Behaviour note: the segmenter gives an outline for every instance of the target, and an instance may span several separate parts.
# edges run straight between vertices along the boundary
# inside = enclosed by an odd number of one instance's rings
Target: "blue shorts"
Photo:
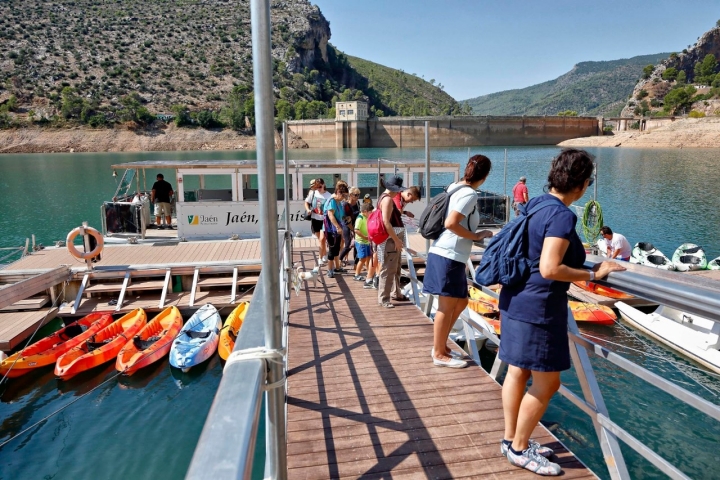
[[[356,241],[355,244],[356,249],[357,253],[357,259],[361,259],[372,256],[372,249],[370,244],[366,244],[360,243]]]
[[[457,298],[469,298],[466,271],[466,264],[443,257],[433,253],[430,253],[427,258],[427,262],[423,282],[423,292],[435,295]]]

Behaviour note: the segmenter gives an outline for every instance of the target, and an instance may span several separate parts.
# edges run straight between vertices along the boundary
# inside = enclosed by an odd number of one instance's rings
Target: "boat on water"
[[[716,373],[720,374],[720,323],[694,315],[689,314],[667,306],[660,306],[654,312],[647,314],[620,301],[615,305],[620,313],[622,320],[656,340],[711,370]]]
[[[635,244],[631,254],[630,262],[636,264],[667,270],[675,270],[675,266],[671,260],[667,257],[651,243],[647,242],[640,242]]]
[[[134,336],[129,340],[119,353],[116,362],[116,370],[126,375],[131,375],[140,369],[146,367],[162,358],[170,352],[173,341],[179,333],[183,325],[183,319],[178,309],[174,305],[165,309],[149,322]]]
[[[185,373],[193,367],[207,360],[214,354],[218,347],[220,331],[222,327],[222,320],[216,308],[211,304],[206,304],[198,309],[182,328],[178,335],[172,343],[170,353],[170,365],[181,370]]]
[[[65,381],[80,373],[115,359],[127,341],[139,332],[147,324],[147,317],[144,309],[134,309],[87,339],[58,358],[55,367],[55,375]]]
[[[96,312],[88,315],[62,328],[51,335],[41,339],[4,359],[0,365],[0,376],[6,376],[10,378],[15,378],[41,367],[53,365],[60,356],[88,339],[113,321],[112,316],[106,312]]]
[[[127,243],[127,237],[155,237],[194,240],[228,238],[234,235],[240,238],[259,238],[260,209],[259,204],[258,166],[255,160],[191,160],[185,161],[156,160],[112,164],[113,171],[124,171],[111,201],[102,204],[102,230],[107,243]],[[310,222],[304,220],[305,202],[312,179],[323,178],[329,192],[333,193],[335,184],[339,179],[360,187],[361,195],[369,194],[376,199],[382,191],[381,180],[386,175],[401,175],[405,185],[423,185],[426,166],[424,160],[373,160],[354,159],[350,160],[289,160],[288,186],[288,211],[285,210],[284,162],[276,161],[278,212],[278,225],[284,225],[283,217],[289,214],[291,230],[303,236],[311,235]],[[149,194],[152,184],[148,185],[147,178],[155,178],[156,172],[174,170],[174,178],[167,177],[175,191],[173,204],[177,219],[172,229],[160,230],[154,229]],[[504,224],[509,214],[509,203],[506,196],[485,192],[478,192],[478,204],[484,224]],[[432,174],[443,175],[454,182],[459,180],[459,164],[432,161]],[[407,205],[405,210],[419,217],[426,205],[426,196],[423,191],[421,200]],[[430,188],[435,195],[446,185]]]
[[[688,271],[701,270],[707,268],[707,258],[704,249],[700,246],[690,243],[685,243],[678,247],[674,253],[672,258],[672,262],[675,268],[679,271]]]
[[[573,282],[573,284],[585,291],[610,298],[617,299],[626,299],[633,298],[633,296],[624,292],[597,284],[597,283],[586,281],[576,281],[578,282]]]
[[[234,349],[235,343],[249,306],[249,302],[241,302],[228,316],[223,326],[220,336],[218,348],[218,353],[223,360],[227,360],[227,359]]]

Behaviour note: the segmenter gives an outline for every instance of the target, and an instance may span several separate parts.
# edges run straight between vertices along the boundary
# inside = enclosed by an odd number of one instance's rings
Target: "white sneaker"
[[[320,265],[326,265],[328,262],[327,256],[323,256],[320,260]]]
[[[465,355],[455,351],[451,350],[450,354],[449,354],[452,358],[461,359],[465,358]],[[431,350],[431,357],[434,358],[434,346]]]
[[[439,360],[433,357],[433,363],[435,366],[439,366],[453,368],[463,368],[467,366],[467,362],[455,358],[451,358],[447,361],[443,360]]]
[[[551,462],[540,454],[531,446],[518,455],[514,454],[509,448],[507,454],[507,458],[510,463],[515,466],[526,469],[539,475],[554,476],[560,475],[562,470],[559,464]]]

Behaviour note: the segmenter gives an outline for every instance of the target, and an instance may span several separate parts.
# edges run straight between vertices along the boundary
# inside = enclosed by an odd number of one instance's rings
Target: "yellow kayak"
[[[242,325],[249,306],[249,301],[239,303],[232,312],[228,316],[221,331],[218,348],[218,353],[223,360],[227,359],[233,350],[239,331]]]

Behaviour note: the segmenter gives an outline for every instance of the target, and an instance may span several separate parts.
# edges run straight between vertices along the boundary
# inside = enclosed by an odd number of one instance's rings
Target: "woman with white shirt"
[[[477,208],[477,197],[476,190],[483,184],[491,169],[491,161],[484,155],[475,155],[469,159],[462,180],[448,187],[448,211],[445,223],[445,230],[429,249],[423,288],[424,292],[437,296],[439,305],[434,320],[434,346],[431,354],[434,365],[455,368],[463,368],[468,364],[464,361],[453,357],[447,345],[448,336],[457,319],[468,303],[468,292],[466,276],[466,264],[471,252],[473,241],[479,241],[492,236],[492,232],[485,230],[476,233],[480,218]]]

